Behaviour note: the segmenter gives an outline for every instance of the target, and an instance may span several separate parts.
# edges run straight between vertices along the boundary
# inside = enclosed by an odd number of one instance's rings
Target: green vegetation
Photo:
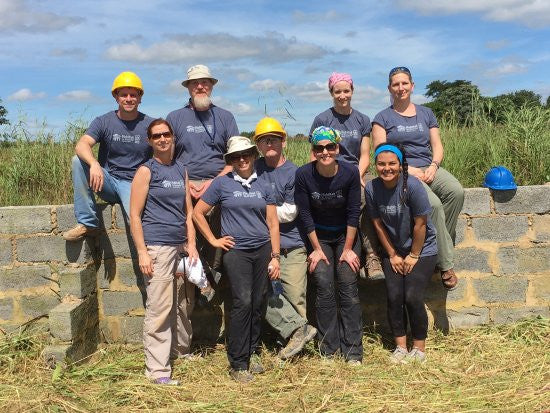
[[[331,362],[322,361],[313,345],[308,346],[304,355],[290,362],[282,363],[269,350],[261,356],[268,371],[243,387],[228,377],[226,355],[222,346],[204,352],[205,357],[199,361],[177,362],[173,376],[183,382],[181,387],[160,387],[148,383],[143,376],[143,348],[139,345],[110,345],[99,350],[84,364],[50,369],[40,357],[45,337],[21,334],[0,337],[0,411],[107,411],[280,412],[300,411],[315,412],[387,412],[404,411],[439,412],[528,412],[543,411],[550,406],[550,320],[536,319],[503,326],[488,326],[453,332],[446,336],[432,330],[428,339],[428,362],[422,365],[393,365],[387,360],[392,346],[378,334],[366,333],[364,337],[365,357],[363,366],[351,367],[339,360]]]
[[[498,106],[494,102],[476,98],[473,102],[473,110],[468,113],[468,126],[463,125],[457,115],[447,114],[440,119],[441,134],[445,152],[444,167],[454,174],[465,187],[480,187],[485,175],[492,166],[503,165],[512,171],[518,185],[544,184],[550,180],[550,109],[539,105],[525,105],[519,108]],[[68,122],[64,131],[55,137],[41,129],[32,137],[26,124],[21,120],[18,124],[9,126],[2,136],[0,159],[0,206],[15,205],[59,204],[72,203],[72,189],[70,167],[70,160],[74,152],[74,145],[85,129],[82,121]],[[309,162],[309,148],[308,139],[302,136],[289,138],[286,151],[289,158],[298,165]]]

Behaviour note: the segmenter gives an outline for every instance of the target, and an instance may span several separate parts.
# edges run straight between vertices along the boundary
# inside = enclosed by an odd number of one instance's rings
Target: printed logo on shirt
[[[342,139],[347,138],[355,138],[359,137],[359,133],[358,130],[350,130],[352,131],[346,130],[342,131],[342,130],[337,131],[339,132]]]
[[[379,212],[383,215],[396,215],[401,214],[402,210],[402,206],[403,205],[400,204],[396,205],[379,205]]]
[[[233,191],[233,196],[237,198],[253,198],[257,197],[258,198],[262,198],[262,195],[260,191],[253,191],[249,192],[239,191]]]
[[[423,127],[421,123],[418,123],[414,125],[397,125],[397,130],[398,132],[407,133],[415,132],[420,131],[418,132],[423,132]]]
[[[337,190],[336,192],[326,193],[324,193],[312,192],[311,197],[315,200],[327,200],[343,198],[342,190]]]
[[[117,142],[128,143],[132,143],[139,144],[141,140],[141,136],[139,135],[124,135],[116,134],[116,133],[112,135],[112,141]]]
[[[201,125],[200,126],[188,125],[186,128],[187,132],[190,133],[204,133],[207,129],[208,131],[208,133],[212,134],[213,129],[212,125],[207,125],[205,130],[205,127]]]
[[[175,181],[163,180],[162,182],[162,186],[165,188],[180,189],[184,188],[184,181],[180,180],[179,181]]]

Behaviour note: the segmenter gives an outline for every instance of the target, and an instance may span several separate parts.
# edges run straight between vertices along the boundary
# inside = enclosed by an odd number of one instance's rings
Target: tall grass
[[[482,185],[486,173],[492,166],[503,165],[512,171],[519,185],[543,184],[550,181],[550,109],[530,107],[499,112],[499,123],[495,123],[490,102],[480,100],[474,103],[474,109],[466,127],[459,125],[452,114],[447,118],[440,120],[440,129],[445,152],[443,166],[457,177],[464,187],[477,187]],[[86,128],[82,121],[68,122],[64,130],[57,137],[43,128],[31,136],[25,121],[21,121],[3,134],[0,155],[0,206],[14,205],[61,204],[72,202],[72,189],[70,167],[70,160],[74,152],[74,145]],[[290,137],[285,154],[299,166],[308,162],[310,149],[307,139]]]

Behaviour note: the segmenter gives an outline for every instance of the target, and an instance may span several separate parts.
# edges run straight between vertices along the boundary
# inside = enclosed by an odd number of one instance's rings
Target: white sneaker
[[[409,354],[407,350],[405,348],[398,346],[394,351],[390,357],[390,361],[395,364],[406,363],[405,359]]]
[[[407,363],[422,363],[426,362],[426,353],[420,350],[416,347],[414,347],[407,355],[405,359],[406,364]]]

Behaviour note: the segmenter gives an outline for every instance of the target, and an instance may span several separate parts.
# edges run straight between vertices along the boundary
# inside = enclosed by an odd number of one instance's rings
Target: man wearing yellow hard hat
[[[129,215],[130,190],[133,177],[137,168],[150,157],[151,153],[147,138],[147,128],[154,119],[138,111],[144,91],[141,79],[134,72],[122,72],[114,80],[111,90],[112,95],[118,104],[118,108],[94,119],[75,147],[75,155],[72,160],[72,172],[74,195],[74,209],[77,225],[63,234],[64,239],[68,241],[76,241],[87,235],[92,235],[98,232],[100,222],[97,212],[94,193],[109,203],[120,203],[127,219]],[[98,158],[93,155],[92,147],[99,143]]]

